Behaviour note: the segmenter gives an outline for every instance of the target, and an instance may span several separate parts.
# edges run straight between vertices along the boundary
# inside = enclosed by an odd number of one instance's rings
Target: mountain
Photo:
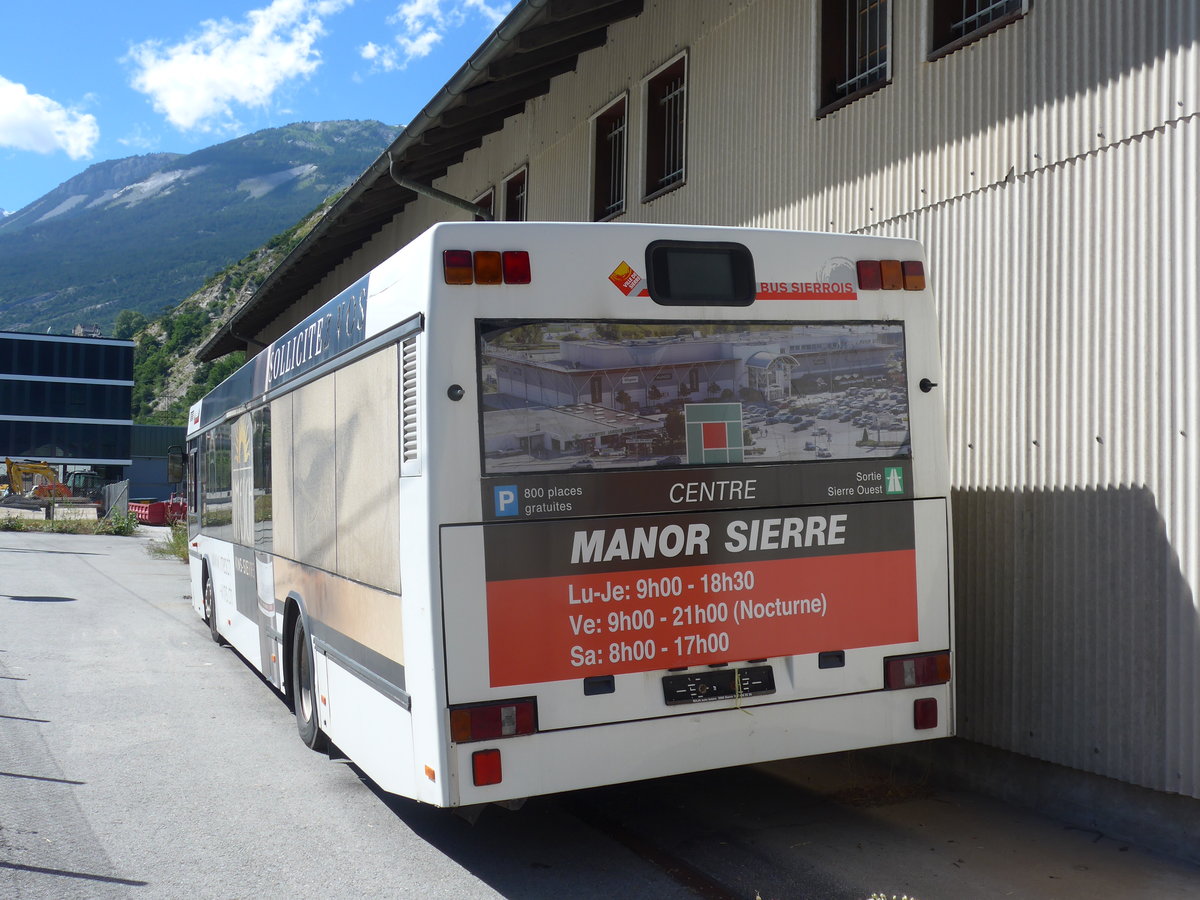
[[[181,158],[180,154],[160,153],[103,162],[92,166],[19,211],[7,215],[0,223],[0,235],[7,235],[54,220],[60,217],[75,218],[97,207],[101,207],[123,189],[150,176]]]
[[[217,330],[322,218],[342,193],[329,196],[321,206],[241,259],[208,278],[200,289],[149,323],[134,313],[122,312],[118,337],[132,337],[135,342],[134,366],[133,415],[135,423],[183,425],[190,405],[215,387],[244,362],[244,354],[237,352],[212,363],[196,363],[195,354],[205,341]]]
[[[293,226],[331,195],[346,189],[389,144],[399,129],[372,121],[298,123],[254,133],[186,155],[162,153],[97,163],[21,210],[0,219],[0,330],[69,332],[76,324],[97,324],[109,335],[118,313],[128,308],[151,318],[197,291],[210,273],[226,267],[283,230]]]

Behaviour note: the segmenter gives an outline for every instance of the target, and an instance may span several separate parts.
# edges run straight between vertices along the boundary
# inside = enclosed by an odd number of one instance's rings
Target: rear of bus
[[[441,225],[427,235],[435,268],[425,335],[427,489],[439,570],[431,588],[441,607],[439,759],[444,772],[434,802],[467,805],[756,762],[949,736],[954,728],[948,486],[937,328],[920,245],[908,240],[705,227],[528,223]]]

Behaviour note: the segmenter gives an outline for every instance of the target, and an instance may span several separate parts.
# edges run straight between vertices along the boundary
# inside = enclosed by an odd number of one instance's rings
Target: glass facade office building
[[[134,344],[130,341],[57,335],[0,333],[0,461],[5,457],[43,460],[52,463],[99,467],[131,465],[131,411]]]

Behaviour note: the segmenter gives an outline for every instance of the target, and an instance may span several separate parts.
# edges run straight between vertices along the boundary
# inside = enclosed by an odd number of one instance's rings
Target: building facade
[[[131,464],[133,363],[134,343],[129,341],[74,336],[0,333],[0,457],[31,459],[59,465],[92,468],[110,480],[120,479],[122,468]]]
[[[613,13],[600,29],[547,41],[567,3],[521,2],[466,71],[440,92],[393,148],[402,171],[462,198],[482,198],[499,218],[722,224],[908,236],[924,241],[940,312],[954,497],[959,734],[972,741],[1165,792],[1200,798],[1200,393],[1198,386],[1200,208],[1200,5],[1187,0],[1002,0],[998,2],[795,0],[656,0],[594,5]],[[383,158],[208,349],[214,355],[240,346],[234,332],[271,340],[438,220],[470,218],[470,213],[391,186]],[[469,130],[472,97],[508,97],[499,120]],[[541,91],[512,92],[537,64]]]

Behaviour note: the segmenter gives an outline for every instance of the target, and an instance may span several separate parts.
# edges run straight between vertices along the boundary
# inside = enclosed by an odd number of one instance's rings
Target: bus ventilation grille
[[[402,461],[408,462],[416,460],[418,455],[418,445],[417,374],[418,370],[416,337],[403,341],[401,351],[401,374],[402,388],[401,395],[402,417]]]

